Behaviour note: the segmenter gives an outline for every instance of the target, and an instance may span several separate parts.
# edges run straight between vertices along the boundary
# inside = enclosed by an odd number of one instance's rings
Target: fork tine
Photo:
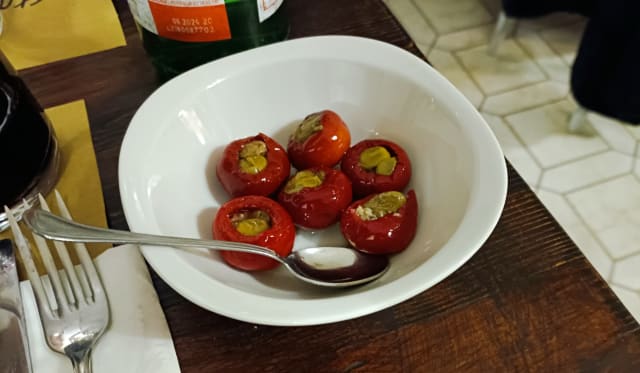
[[[69,312],[62,312],[60,306],[57,307],[58,313],[53,312],[51,303],[59,299],[67,301],[63,291],[58,291],[62,296],[46,294],[54,292],[51,280],[56,273],[55,268],[47,275],[39,277],[31,256],[28,245],[18,227],[10,210],[5,207],[10,224],[15,236],[22,257],[33,285],[42,325],[47,344],[51,349],[67,356],[71,361],[75,371],[82,372],[91,372],[91,353],[96,343],[108,327],[109,321],[109,303],[96,270],[85,248],[78,249],[78,255],[83,263],[76,266],[70,265],[66,246],[56,247],[66,268],[59,273],[60,286],[68,288],[75,287],[70,293],[76,292],[76,307],[68,306]],[[94,299],[84,298],[82,294],[90,294],[88,282],[91,282]],[[47,203],[40,196],[42,209],[48,209]],[[59,203],[67,216],[69,215],[64,202]],[[86,271],[91,271],[94,275],[88,275]],[[72,284],[73,278],[77,284]],[[46,302],[48,295],[50,302]],[[66,253],[67,259],[63,259]],[[49,252],[48,258],[52,257]],[[82,279],[81,284],[78,278]]]
[[[94,263],[89,254],[85,244],[81,243],[74,243],[74,247],[79,258],[85,273],[89,281],[90,286],[94,294],[94,296],[100,293],[104,293],[104,292],[100,278],[96,270]],[[57,189],[54,192],[56,200],[61,216],[70,220],[74,220],[71,215],[60,193],[59,193]]]
[[[84,291],[88,296],[87,295],[87,300],[89,301],[93,298],[93,293],[89,283],[88,277],[81,263],[80,265],[75,265],[75,269],[79,279],[82,287]]]
[[[68,302],[66,297],[67,293],[64,289],[63,285],[54,261],[47,243],[45,239],[32,233],[32,236],[42,259],[53,289],[53,293],[55,296],[57,305],[61,311],[68,311]],[[53,302],[50,303],[53,309]]]
[[[38,272],[31,254],[30,244],[25,239],[15,219],[12,211],[6,206],[4,206],[5,213],[10,225],[13,236],[27,273],[28,278],[31,283],[36,299],[40,315],[52,318],[53,313]]]
[[[57,241],[53,241],[55,247],[58,255],[62,262],[68,279],[70,283],[73,295],[78,307],[82,304],[86,303],[86,296],[83,291],[66,247],[64,243]],[[38,196],[42,210],[50,212],[49,207],[43,196],[40,193]],[[73,300],[69,298],[69,302],[73,302]]]
[[[44,291],[48,299],[50,307],[53,313],[57,316],[63,315],[62,311],[57,301],[55,292],[53,288],[50,276],[47,274],[43,274],[45,275],[39,276],[44,289]]]

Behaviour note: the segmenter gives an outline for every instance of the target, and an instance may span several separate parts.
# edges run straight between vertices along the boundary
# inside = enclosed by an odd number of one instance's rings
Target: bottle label
[[[175,40],[193,42],[204,42],[231,39],[231,34],[224,0],[128,0],[132,14],[136,20],[141,26],[158,35]]]
[[[130,10],[137,23],[149,31],[169,39],[191,42],[204,42],[226,40],[232,37],[229,25],[229,21],[224,0],[128,0]],[[274,14],[282,4],[283,0],[257,0],[259,21],[263,22]]]
[[[282,4],[284,0],[257,0],[258,6],[258,10],[259,20],[261,23],[273,15],[279,8]]]

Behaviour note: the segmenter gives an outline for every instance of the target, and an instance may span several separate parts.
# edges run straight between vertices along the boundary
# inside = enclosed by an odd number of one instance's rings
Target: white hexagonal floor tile
[[[569,226],[581,223],[580,218],[562,195],[541,188],[535,193],[538,197],[552,214],[557,221],[563,226]]]
[[[603,116],[596,113],[588,113],[588,120],[595,129],[611,147],[613,149],[626,154],[633,155],[636,148],[636,139],[625,128],[627,125],[612,119]]]
[[[443,75],[459,90],[463,93],[476,108],[479,107],[484,99],[484,95],[481,91],[458,62],[456,58],[451,53],[434,49],[428,54],[428,59],[439,72]]]
[[[633,163],[633,157],[614,151],[607,151],[549,169],[544,170],[540,184],[541,187],[560,193],[568,192],[597,182],[615,177],[620,176],[631,171]]]
[[[536,193],[545,206],[565,230],[581,251],[589,261],[604,279],[608,279],[611,273],[613,263],[611,259],[592,233],[588,229],[562,195],[541,189]]]
[[[446,34],[439,37],[435,43],[434,48],[450,52],[468,49],[488,44],[494,28],[494,25],[488,24],[456,32]]]
[[[506,117],[507,121],[528,147],[536,159],[544,168],[551,167],[570,161],[601,152],[608,149],[607,144],[598,136],[588,136],[568,133],[568,119],[576,107],[568,99],[559,102],[543,106],[530,110],[517,113]]]
[[[394,15],[400,22],[412,39],[421,49],[426,48],[426,49],[430,48],[436,38],[436,34],[432,27],[426,22],[412,0],[383,0],[386,5]]]
[[[490,94],[503,92],[524,86],[528,84],[537,83],[548,79],[542,71],[517,43],[512,40],[506,40],[500,46],[495,57],[487,54],[487,46],[482,46],[468,50],[456,52],[463,65],[485,93]]]
[[[547,29],[540,31],[541,37],[548,43],[550,47],[564,59],[567,64],[571,65],[575,59],[576,54],[586,23],[582,21],[565,26]]]
[[[481,0],[487,10],[493,15],[497,15],[502,9],[502,0]]]
[[[640,181],[631,174],[608,181],[574,192],[567,194],[567,198],[574,208],[587,223],[614,259],[640,252]]]
[[[639,180],[640,180],[640,157],[637,157],[635,163],[635,173]]]
[[[563,228],[592,265],[605,281],[609,281],[613,267],[612,259],[596,238],[583,223],[563,226]]]
[[[482,111],[497,115],[505,115],[518,112],[542,105],[557,101],[567,96],[569,89],[567,84],[550,81],[543,82],[534,84],[502,93],[487,96],[485,101],[481,107]]]
[[[570,77],[570,66],[566,64],[563,58],[550,48],[548,44],[540,37],[539,33],[523,27],[519,27],[516,33],[515,37],[518,42],[524,49],[537,63],[552,80],[563,83],[568,84]]]
[[[620,285],[636,291],[640,291],[640,252],[638,254],[615,262],[612,277],[612,282],[618,285]]]
[[[493,131],[500,144],[505,156],[518,172],[530,186],[535,187],[541,174],[541,170],[521,142],[517,139],[512,131],[501,118],[490,114],[482,113],[485,119]]]
[[[415,0],[415,4],[422,12],[422,13],[433,26],[439,34],[444,34],[493,22],[493,17],[487,10],[482,3],[477,0]]]
[[[639,323],[640,321],[640,294],[624,288],[618,286],[612,285],[611,287],[612,289],[631,314]]]
[[[518,27],[539,31],[551,29],[566,26],[585,21],[585,17],[579,15],[559,12],[555,12],[545,16],[536,18],[524,19],[518,21]]]
[[[626,125],[625,127],[629,133],[633,136],[638,140],[640,140],[640,126],[638,126]]]

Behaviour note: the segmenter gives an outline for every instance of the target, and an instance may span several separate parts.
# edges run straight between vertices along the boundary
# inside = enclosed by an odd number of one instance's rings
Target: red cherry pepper
[[[403,250],[410,244],[414,237],[417,229],[417,223],[418,207],[415,192],[411,189],[406,196],[406,203],[399,208],[396,212],[392,212],[373,220],[366,220],[361,216],[362,210],[357,209],[364,205],[377,195],[371,195],[352,203],[341,215],[340,225],[343,236],[353,247],[361,251],[372,254],[384,254],[395,253]]]
[[[299,172],[288,181],[278,194],[278,201],[290,214],[295,224],[305,228],[316,229],[325,228],[338,221],[341,211],[348,206],[352,199],[352,191],[350,181],[341,171],[327,167],[314,167]]]
[[[225,148],[221,159],[216,168],[216,175],[225,190],[233,197],[248,195],[258,195],[267,196],[273,194],[289,176],[290,170],[290,163],[283,147],[267,135],[261,133],[257,135],[237,140],[232,142]],[[261,170],[257,167],[252,169],[253,172],[246,172],[247,164],[253,167],[252,163],[247,163],[243,158],[243,149],[253,142],[262,142],[266,146],[262,149],[262,161],[266,160],[266,166]]]
[[[350,146],[351,138],[350,133],[348,128],[339,115],[332,111],[328,110],[319,112],[308,115],[300,124],[290,138],[288,144],[287,149],[292,164],[299,170],[310,168],[316,166],[323,166],[332,167],[337,164]]]
[[[409,182],[411,177],[411,164],[408,155],[400,146],[393,142],[387,140],[377,139],[363,140],[349,149],[343,158],[341,164],[341,170],[348,176],[352,183],[353,187],[353,192],[356,197],[362,197],[370,194],[396,190],[399,191],[403,190]],[[395,157],[396,163],[392,173],[389,175],[378,174],[375,170],[370,170],[363,167],[360,161],[361,154],[366,150],[377,146],[385,148],[391,157]]]
[[[246,196],[233,199],[222,205],[217,213],[213,225],[213,234],[215,239],[253,244],[269,248],[275,251],[278,255],[285,257],[291,253],[295,237],[295,227],[287,211],[276,202],[266,197],[260,196]],[[251,271],[266,270],[279,266],[277,261],[261,255],[228,251],[222,251],[221,256],[229,265],[242,270]],[[237,223],[244,216],[258,215],[268,217],[269,227],[265,230],[254,235],[245,235],[238,230]]]

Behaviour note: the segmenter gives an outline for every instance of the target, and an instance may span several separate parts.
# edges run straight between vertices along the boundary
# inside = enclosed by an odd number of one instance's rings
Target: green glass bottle
[[[143,45],[159,74],[160,79],[165,80],[204,63],[238,52],[285,39],[288,35],[289,25],[285,9],[282,5],[282,0],[129,0],[129,4],[139,29]]]

